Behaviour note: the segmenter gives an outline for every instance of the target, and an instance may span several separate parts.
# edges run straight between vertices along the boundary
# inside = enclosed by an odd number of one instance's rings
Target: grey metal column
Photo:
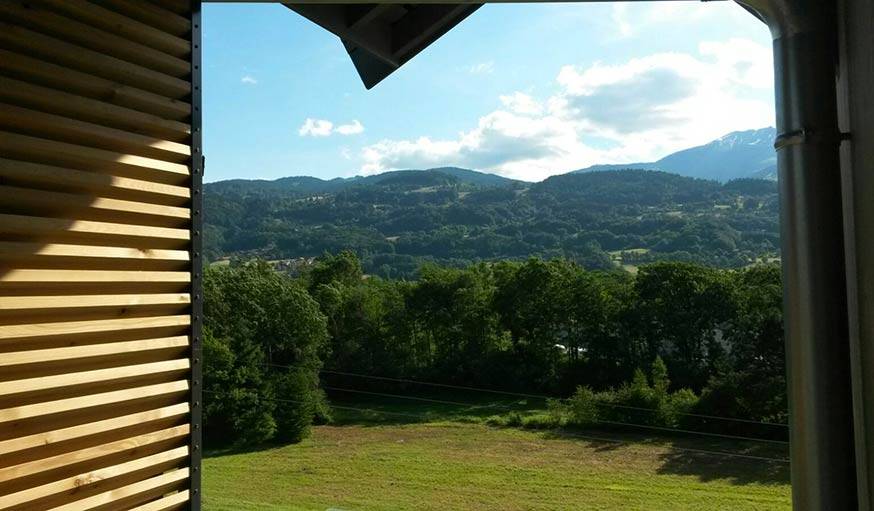
[[[851,510],[857,507],[854,454],[846,282],[844,267],[844,249],[836,90],[837,50],[836,2],[817,0],[741,0],[744,4],[770,26],[774,39],[778,163],[780,184],[784,311],[789,389],[793,506],[800,510]]]

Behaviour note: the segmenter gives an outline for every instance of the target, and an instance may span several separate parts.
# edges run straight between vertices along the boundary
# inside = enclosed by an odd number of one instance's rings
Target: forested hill
[[[443,167],[426,170],[406,170],[392,171],[370,176],[357,176],[350,178],[337,178],[325,180],[309,176],[293,176],[272,180],[259,180],[233,179],[208,184],[207,188],[213,193],[245,195],[255,193],[274,195],[295,195],[317,193],[330,193],[357,186],[376,185],[384,186],[405,181],[411,183],[425,183],[429,180],[439,181],[445,179],[447,175],[461,183],[466,184],[486,186],[502,186],[521,182],[494,174],[453,167]]]
[[[477,260],[522,259],[535,255],[547,258],[562,256],[594,269],[661,260],[685,260],[726,267],[741,266],[777,256],[779,242],[776,182],[748,178],[721,183],[654,171],[624,170],[564,174],[533,184],[514,181],[489,174],[452,168],[423,171],[401,171],[360,178],[325,181],[312,178],[290,178],[274,181],[227,181],[206,185],[206,255],[213,260],[230,257],[260,257],[272,260],[299,260],[349,248],[361,255],[367,272],[393,277],[414,275],[421,263],[432,261],[447,265],[463,265]]]

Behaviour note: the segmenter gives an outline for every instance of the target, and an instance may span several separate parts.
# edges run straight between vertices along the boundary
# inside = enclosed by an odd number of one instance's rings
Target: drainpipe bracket
[[[851,140],[851,133],[847,132],[839,132],[835,138],[827,137],[817,137],[815,131],[811,129],[803,128],[802,129],[790,131],[778,134],[775,139],[774,146],[775,150],[779,151],[790,146],[808,144],[817,142],[826,143],[832,141],[839,143]],[[823,138],[820,140],[816,139]]]
[[[808,143],[813,134],[813,131],[808,129],[796,130],[778,134],[775,139],[774,146],[775,150],[779,151],[787,147],[795,145],[800,145]]]

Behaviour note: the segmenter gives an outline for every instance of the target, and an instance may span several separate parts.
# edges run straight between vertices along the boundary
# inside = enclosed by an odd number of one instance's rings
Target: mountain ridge
[[[614,164],[599,164],[557,175],[602,171],[627,170],[649,170],[665,172],[686,177],[709,179],[724,183],[733,179],[750,178],[776,181],[776,157],[772,144],[777,131],[771,127],[731,132],[711,142],[672,153],[654,162],[638,162]],[[355,186],[389,184],[406,181],[411,185],[420,177],[422,186],[428,186],[427,180],[437,181],[441,179],[437,174],[448,176],[461,184],[496,187],[529,184],[536,184],[510,178],[489,172],[458,167],[447,166],[424,169],[393,170],[371,175],[326,179],[303,175],[284,177],[272,180],[250,179],[233,179],[206,183],[207,188],[220,194],[236,191],[278,193],[333,193]],[[429,176],[412,176],[413,172],[427,173]]]
[[[437,180],[441,176],[446,176],[458,182],[478,186],[507,186],[524,182],[486,172],[456,167],[439,167],[427,169],[414,169],[394,170],[372,175],[343,178],[323,179],[311,176],[288,176],[272,180],[250,179],[235,179],[212,182],[204,186],[218,193],[234,192],[236,187],[264,193],[333,193],[356,186],[397,184],[406,181],[412,184],[418,177],[421,185],[428,186],[427,180]],[[421,173],[425,175],[413,177],[412,173]]]
[[[774,258],[779,252],[778,205],[776,182],[756,179],[738,179],[722,184],[714,180],[697,179],[660,171],[620,170],[556,175],[538,183],[497,186],[460,184],[457,178],[441,172],[397,171],[368,185],[346,187],[335,193],[283,193],[267,194],[237,190],[227,193],[208,192],[205,196],[205,257],[209,260],[258,257],[275,261],[299,261],[348,249],[360,255],[368,273],[388,277],[413,277],[422,265],[429,262],[460,267],[477,261],[521,260],[531,256],[568,258],[590,269],[611,269],[661,260],[683,260],[724,267],[739,267]]]
[[[672,153],[654,162],[637,162],[622,164],[600,164],[570,172],[577,173],[610,170],[629,169],[644,170],[657,170],[695,178],[711,179],[721,182],[742,178],[752,178],[776,180],[776,154],[772,146],[777,131],[772,127],[731,132],[711,142]]]

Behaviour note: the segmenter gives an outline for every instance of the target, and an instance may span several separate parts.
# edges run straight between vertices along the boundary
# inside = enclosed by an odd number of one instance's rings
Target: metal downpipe
[[[818,0],[737,0],[769,25],[773,36],[778,141],[775,145],[778,154],[784,298],[784,320],[787,356],[793,508],[799,510],[857,510],[846,283],[844,249],[836,87],[837,53],[837,26],[834,2]]]

